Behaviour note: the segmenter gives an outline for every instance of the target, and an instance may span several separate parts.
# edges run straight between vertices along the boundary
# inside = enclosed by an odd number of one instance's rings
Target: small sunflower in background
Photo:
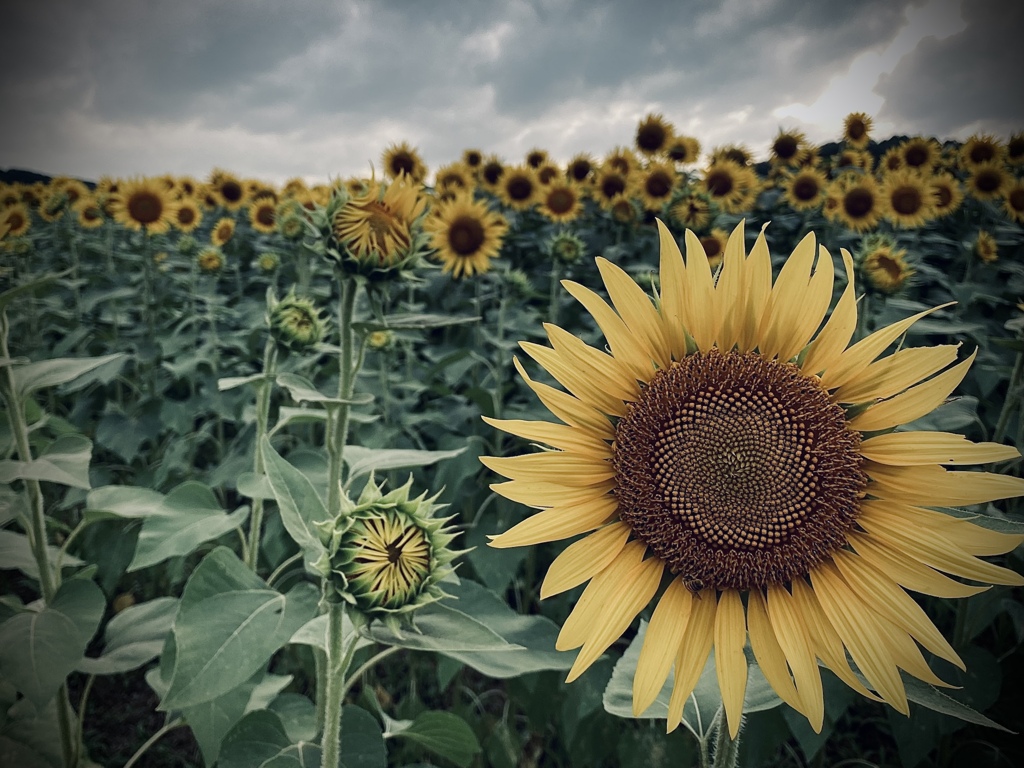
[[[531,208],[539,201],[540,184],[533,168],[528,165],[523,165],[506,169],[500,179],[498,193],[502,201],[510,208],[521,211]]]
[[[199,227],[203,219],[203,215],[200,207],[194,198],[188,197],[182,197],[178,202],[178,207],[174,215],[173,226],[181,232],[186,233],[192,232]]]
[[[1016,179],[1004,190],[1004,197],[1003,210],[1008,218],[1020,224],[1024,224],[1024,180],[1020,179]]]
[[[240,210],[248,200],[246,187],[238,177],[231,173],[221,169],[215,169],[211,172],[207,186],[217,204],[211,207],[221,206],[232,212]]]
[[[675,131],[671,123],[660,114],[651,113],[645,116],[639,123],[635,133],[634,142],[637,149],[646,156],[650,157],[664,154],[673,140]]]
[[[669,212],[670,218],[683,229],[701,230],[710,222],[710,205],[706,197],[695,194],[691,194],[672,205]]]
[[[454,162],[441,167],[435,172],[435,190],[440,194],[448,193],[453,194],[471,193],[476,185],[473,170],[462,162]]]
[[[480,168],[479,179],[482,186],[493,193],[498,194],[500,189],[502,177],[505,175],[507,169],[502,160],[496,155],[489,155],[484,161]]]
[[[565,223],[575,220],[583,211],[582,197],[579,187],[574,183],[563,180],[558,180],[543,188],[539,194],[539,211],[552,222]]]
[[[918,136],[909,139],[898,145],[897,150],[901,156],[903,167],[922,172],[929,172],[938,164],[941,154],[941,149],[938,143],[933,139]]]
[[[559,181],[565,178],[563,169],[557,164],[550,160],[543,163],[535,169],[538,181],[543,186]]]
[[[816,210],[822,206],[828,181],[824,173],[814,168],[805,168],[788,176],[782,185],[786,201],[794,210],[803,211]]]
[[[261,233],[268,234],[273,233],[277,227],[276,219],[277,205],[275,198],[268,196],[262,196],[257,198],[249,205],[248,214],[249,221],[254,230]]]
[[[610,211],[616,200],[621,197],[628,197],[632,192],[633,186],[628,176],[620,171],[610,166],[604,166],[598,171],[592,191],[592,195],[600,207],[606,211]]]
[[[714,164],[722,160],[728,161],[743,167],[750,167],[753,163],[753,156],[749,148],[741,144],[728,144],[717,148],[712,151],[708,160],[709,165]]]
[[[719,228],[714,228],[709,233],[698,238],[713,273],[722,265],[729,236],[729,233],[724,230]]]
[[[969,171],[989,163],[1004,163],[1007,148],[993,136],[988,134],[982,135],[977,134],[970,137],[960,148],[958,160],[961,167]]]
[[[607,154],[602,163],[602,168],[609,168],[619,173],[628,178],[641,167],[641,163],[639,159],[631,149],[624,147],[617,147]]]
[[[470,172],[474,177],[479,173],[484,161],[484,156],[480,149],[472,148],[466,148],[462,154],[462,163]]]
[[[696,138],[688,136],[675,136],[667,145],[665,152],[667,158],[678,165],[690,165],[695,163],[699,160],[701,149],[701,144]]]
[[[965,664],[905,589],[958,598],[983,590],[948,578],[945,573],[987,583],[1023,585],[1024,577],[974,556],[1008,552],[1024,541],[931,508],[944,505],[971,505],[1024,495],[1024,479],[992,473],[948,470],[943,466],[1009,461],[1021,455],[1012,446],[971,442],[957,434],[923,431],[889,432],[939,407],[962,380],[977,353],[957,363],[959,345],[902,349],[886,357],[878,357],[931,309],[880,329],[850,347],[858,312],[852,258],[842,252],[848,282],[830,316],[834,278],[833,257],[809,235],[798,244],[773,282],[771,257],[763,232],[746,254],[742,223],[730,236],[717,282],[697,235],[687,231],[685,263],[674,236],[661,225],[660,297],[655,301],[625,272],[603,258],[596,262],[611,302],[572,280],[562,285],[595,318],[606,343],[593,348],[559,326],[545,325],[550,346],[522,341],[522,350],[553,376],[564,390],[532,380],[517,359],[515,368],[560,423],[485,418],[489,425],[551,449],[509,457],[482,457],[483,464],[509,480],[491,486],[498,495],[542,510],[491,540],[492,547],[526,546],[581,536],[554,560],[541,586],[542,599],[587,585],[558,634],[556,649],[580,649],[567,680],[577,679],[626,631],[640,612],[654,603],[633,680],[633,712],[638,716],[654,703],[670,674],[667,730],[675,730],[712,650],[729,733],[739,730],[748,673],[747,643],[771,687],[820,733],[824,719],[824,695],[819,660],[852,689],[908,715],[910,706],[901,672],[941,686],[917,645],[963,669]],[[847,652],[867,683],[853,673]]]
[[[975,256],[981,261],[985,263],[994,263],[999,259],[998,245],[993,235],[986,230],[980,230],[975,241],[974,252]]]
[[[563,230],[556,233],[548,242],[547,249],[553,258],[564,264],[576,264],[586,253],[586,246],[582,239],[572,232]]]
[[[967,177],[965,184],[968,191],[976,200],[994,200],[1002,196],[1010,182],[1011,178],[1001,163],[988,162],[975,166]]]
[[[91,195],[91,192],[86,184],[76,179],[62,178],[51,183],[52,187],[59,189],[66,195],[69,206],[73,206],[79,199]]]
[[[173,190],[179,199],[188,197],[190,198],[195,197],[201,186],[200,182],[192,176],[181,176],[176,178]]]
[[[645,209],[652,212],[660,212],[670,201],[674,195],[677,187],[678,176],[675,170],[671,165],[661,162],[653,162],[640,173],[637,182],[637,189],[642,203]]]
[[[6,231],[5,237],[15,238],[25,235],[31,229],[31,217],[27,204],[16,202],[0,211],[0,228]]]
[[[878,165],[879,172],[884,173],[900,170],[906,167],[901,146],[897,145],[891,147],[883,154],[879,160]]]
[[[103,212],[102,208],[96,199],[91,195],[87,195],[79,198],[72,206],[72,210],[76,212],[78,225],[85,229],[95,229],[101,227],[106,219]]]
[[[236,223],[234,219],[229,217],[222,217],[216,223],[211,231],[210,238],[211,243],[218,247],[222,247],[230,241],[235,233]]]
[[[549,154],[547,150],[538,147],[534,147],[527,152],[524,159],[525,164],[531,168],[536,170],[549,161]]]
[[[858,169],[865,172],[871,172],[873,169],[874,157],[867,151],[848,148],[844,148],[832,157],[832,168],[839,172],[850,169]]]
[[[848,146],[855,149],[863,149],[868,146],[870,139],[870,134],[873,128],[873,119],[864,112],[851,112],[844,120],[844,127],[842,141]]]
[[[905,250],[897,247],[895,242],[887,236],[880,235],[864,239],[858,256],[858,262],[861,273],[870,287],[876,291],[888,295],[894,294],[903,289],[914,274],[914,270],[908,265]]]
[[[225,258],[223,253],[219,247],[213,246],[203,248],[199,251],[196,257],[196,261],[199,268],[202,272],[209,274],[214,274],[220,272],[223,268],[225,264]]]
[[[1012,135],[1009,139],[1006,146],[1006,162],[1011,165],[1018,166],[1024,164],[1024,132],[1019,132]]]
[[[280,265],[280,258],[276,253],[270,252],[264,252],[259,255],[255,261],[255,267],[264,273],[273,273]]]
[[[475,201],[467,194],[438,205],[427,219],[423,227],[431,238],[431,244],[436,252],[435,258],[443,264],[443,272],[452,274],[453,278],[469,277],[486,272],[490,269],[490,261],[499,255],[503,238],[507,230],[507,223],[503,216],[489,209],[485,201]]]
[[[589,153],[581,152],[572,157],[566,167],[566,178],[569,180],[578,184],[584,184],[591,181],[596,168],[593,158]]]
[[[963,186],[951,173],[942,172],[929,177],[927,180],[932,193],[932,199],[936,217],[946,216],[956,211],[960,206],[964,197]]]
[[[905,228],[916,228],[924,226],[935,214],[932,191],[926,178],[919,174],[911,171],[898,171],[886,175],[881,182],[881,194],[884,200],[885,214],[886,218],[897,226]]]
[[[875,179],[871,176],[856,174],[848,174],[833,181],[828,187],[826,201],[823,210],[827,219],[840,223],[852,231],[863,232],[875,228],[885,212],[883,205],[884,201]]]
[[[381,160],[385,176],[390,179],[396,179],[403,175],[416,183],[422,183],[427,176],[428,170],[417,150],[404,142],[390,144],[382,154]]]
[[[770,149],[770,161],[773,167],[794,167],[799,166],[803,157],[807,150],[807,141],[804,133],[794,130],[781,130],[773,140]]]
[[[728,159],[719,159],[710,164],[705,171],[700,183],[709,200],[727,213],[736,213],[746,209],[752,201],[751,192],[757,188],[757,178],[752,170]]]
[[[634,200],[632,197],[620,193],[608,203],[607,209],[613,219],[620,224],[628,225],[635,224],[639,219],[640,213]]]
[[[171,228],[179,203],[171,199],[170,194],[159,182],[144,178],[124,181],[119,187],[119,192],[111,198],[110,207],[113,218],[123,226],[136,231],[145,231],[149,234],[164,234]]]

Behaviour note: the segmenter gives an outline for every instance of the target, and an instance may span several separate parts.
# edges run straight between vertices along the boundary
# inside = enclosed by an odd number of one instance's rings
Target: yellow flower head
[[[277,201],[272,197],[264,195],[255,199],[249,206],[248,216],[251,226],[258,232],[268,234],[276,231],[276,223]]]
[[[562,223],[568,222],[577,218],[583,210],[580,188],[574,183],[563,180],[557,180],[542,189],[540,193],[540,212],[551,221]]]
[[[661,115],[652,113],[644,117],[637,126],[635,137],[635,144],[638,150],[648,157],[665,153],[674,138],[674,127]]]
[[[488,209],[486,202],[473,200],[467,196],[459,196],[451,201],[440,204],[426,222],[425,229],[431,236],[433,246],[437,253],[437,258],[444,266],[442,270],[456,278],[469,277],[489,270],[491,259],[499,255],[502,239],[507,229],[507,223],[501,215]]]
[[[230,241],[234,234],[236,226],[235,219],[228,217],[223,217],[219,219],[211,232],[210,238],[213,245],[220,247]]]
[[[199,251],[196,258],[200,270],[206,273],[213,274],[221,271],[225,264],[225,260],[223,252],[217,246],[209,246]]]
[[[867,283],[875,290],[884,294],[894,294],[901,290],[907,283],[914,273],[906,261],[906,251],[897,247],[889,237],[879,236],[866,239],[860,253],[860,269]]]
[[[824,173],[814,168],[803,168],[787,178],[783,185],[786,202],[794,209],[800,211],[808,211],[820,208],[823,202],[827,185],[827,180]]]
[[[989,232],[985,230],[980,230],[975,241],[974,253],[978,259],[985,263],[992,263],[998,260],[998,245],[993,235]]]
[[[111,197],[110,210],[115,220],[122,225],[137,231],[144,230],[151,234],[162,234],[167,232],[174,220],[179,203],[171,198],[170,192],[156,179],[137,179],[122,182],[119,186],[119,191]]]
[[[844,126],[843,141],[849,146],[855,149],[862,149],[866,147],[870,140],[870,133],[873,127],[873,119],[865,113],[861,112],[854,112],[847,115],[844,121]]]
[[[27,206],[23,203],[16,203],[0,211],[0,229],[4,229],[6,233],[5,237],[20,237],[26,234],[31,227],[31,217]]]
[[[417,150],[405,142],[392,144],[383,152],[382,161],[385,175],[390,179],[397,179],[403,175],[415,183],[420,183],[426,178],[428,170]]]
[[[887,174],[883,179],[881,189],[887,218],[895,225],[906,228],[916,228],[924,226],[926,222],[935,216],[934,198],[928,179],[920,174],[907,170]]]
[[[404,263],[415,249],[413,226],[426,211],[427,199],[421,193],[419,184],[402,175],[385,185],[371,180],[364,194],[350,197],[334,216],[333,234],[358,264],[367,269],[388,271]]]

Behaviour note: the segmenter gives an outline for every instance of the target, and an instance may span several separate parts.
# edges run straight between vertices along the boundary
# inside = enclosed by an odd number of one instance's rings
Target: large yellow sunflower
[[[144,178],[124,181],[119,186],[119,191],[111,197],[109,206],[112,215],[117,222],[133,230],[144,230],[151,234],[162,234],[168,231],[174,219],[178,204],[160,182]]]
[[[432,244],[437,252],[436,257],[443,265],[443,271],[457,278],[487,272],[490,267],[490,260],[498,256],[507,226],[506,220],[499,214],[490,210],[484,201],[474,201],[469,195],[461,195],[451,201],[438,205],[424,224],[425,230],[431,234]]]
[[[672,198],[676,190],[678,176],[674,168],[666,163],[651,163],[645,170],[640,173],[637,185],[641,200],[646,210],[659,213]]]
[[[364,194],[351,197],[335,215],[332,225],[335,238],[345,245],[355,260],[367,266],[387,268],[399,263],[409,251],[412,244],[412,224],[426,211],[427,199],[419,193],[419,185],[403,175],[385,185],[371,179]]]
[[[27,233],[31,227],[31,218],[27,205],[19,202],[0,210],[0,228],[4,228],[8,236],[15,237],[19,237]]]
[[[652,113],[645,116],[638,124],[635,135],[635,145],[640,152],[647,156],[661,155],[665,152],[674,139],[674,127],[662,115]]]
[[[826,217],[843,225],[856,232],[862,232],[875,228],[885,211],[883,205],[884,201],[874,177],[850,173],[835,180],[829,185],[824,212]]]
[[[927,179],[918,173],[906,170],[889,173],[882,179],[881,190],[885,202],[886,216],[894,225],[906,228],[915,228],[924,226],[926,222],[935,216],[932,190]]]
[[[923,173],[930,170],[940,161],[941,149],[938,143],[933,139],[918,136],[913,137],[898,145],[898,150],[902,157],[903,166]]]
[[[390,144],[382,153],[382,162],[385,175],[390,179],[396,179],[404,174],[414,182],[419,183],[426,178],[428,170],[417,150],[404,141],[397,144]]]
[[[674,237],[661,225],[660,299],[654,302],[622,269],[601,258],[597,265],[612,303],[571,280],[562,284],[596,319],[609,353],[552,324],[545,327],[551,345],[520,344],[566,391],[532,380],[517,359],[515,367],[560,423],[486,419],[492,426],[553,449],[482,461],[508,480],[491,487],[505,498],[543,510],[494,538],[494,547],[524,546],[587,534],[555,558],[543,582],[542,598],[588,583],[555,641],[560,650],[581,648],[567,679],[576,679],[616,641],[645,607],[656,602],[640,653],[632,690],[635,713],[648,709],[675,668],[668,710],[668,730],[679,725],[684,707],[713,648],[729,732],[739,729],[748,670],[744,647],[748,640],[762,672],[777,693],[820,731],[825,713],[818,659],[854,690],[909,713],[901,671],[940,685],[917,644],[963,668],[963,663],[904,588],[949,598],[980,592],[939,572],[991,583],[1024,585],[1022,576],[974,557],[1010,551],[1024,537],[998,533],[928,507],[977,504],[1024,494],[1024,479],[985,472],[949,472],[943,466],[1012,460],[1020,454],[1013,447],[968,441],[956,434],[891,430],[932,411],[959,385],[975,355],[955,365],[958,347],[910,348],[876,359],[930,309],[882,329],[847,347],[858,321],[852,259],[842,252],[848,283],[827,321],[834,276],[833,258],[808,235],[799,243],[772,285],[771,259],[763,232],[746,254],[742,224],[731,234],[717,282],[697,236],[687,231],[685,264]],[[870,692],[850,668],[847,651],[871,688]]]

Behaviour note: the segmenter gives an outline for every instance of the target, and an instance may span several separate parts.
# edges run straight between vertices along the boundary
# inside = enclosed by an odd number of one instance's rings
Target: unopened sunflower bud
[[[184,256],[189,257],[196,253],[198,246],[196,239],[190,235],[184,235],[178,239],[177,245],[177,249],[180,254]]]
[[[197,254],[197,262],[200,269],[204,272],[212,274],[220,271],[224,267],[225,261],[223,252],[217,246],[211,246],[203,249]]]
[[[577,262],[585,255],[586,247],[582,240],[577,236],[570,232],[560,232],[553,236],[549,244],[549,250],[552,256],[562,262],[567,264],[571,264]]]
[[[385,330],[379,330],[370,333],[367,337],[367,343],[372,349],[381,350],[390,347],[394,340],[394,335],[391,331]]]
[[[256,265],[259,270],[265,273],[273,272],[280,264],[280,258],[276,253],[269,252],[263,253],[256,259]]]
[[[301,349],[313,346],[322,340],[326,325],[320,316],[319,311],[311,300],[291,294],[274,305],[269,314],[269,323],[271,335],[280,345],[292,349]]]

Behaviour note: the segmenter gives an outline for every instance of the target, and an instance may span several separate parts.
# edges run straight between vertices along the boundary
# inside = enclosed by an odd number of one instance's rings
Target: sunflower
[[[975,256],[984,263],[993,263],[998,260],[998,246],[996,241],[992,234],[985,230],[980,230],[975,241],[974,252]]]
[[[77,215],[77,221],[80,226],[86,229],[95,229],[101,227],[105,220],[105,216],[101,207],[95,198],[90,195],[86,195],[78,199],[72,207]]]
[[[535,170],[539,169],[542,165],[549,161],[549,153],[544,149],[535,147],[528,151],[525,156],[524,161],[526,165]]]
[[[794,209],[800,211],[808,211],[817,209],[822,206],[827,180],[824,173],[813,168],[805,168],[789,176],[783,184],[786,202]]]
[[[709,158],[709,165],[714,164],[722,160],[726,160],[743,167],[751,166],[753,160],[753,156],[750,150],[745,146],[741,144],[732,144],[719,147],[713,150]]]
[[[710,205],[704,197],[697,195],[689,195],[676,203],[671,207],[669,213],[671,218],[685,229],[702,229],[710,219]]]
[[[1006,160],[1011,165],[1018,166],[1024,164],[1024,132],[1018,132],[1010,137],[1006,146]]]
[[[635,144],[638,150],[648,157],[663,154],[672,142],[674,137],[674,127],[661,115],[652,113],[645,116],[638,124],[635,135]]]
[[[87,185],[76,179],[65,179],[53,184],[54,187],[62,190],[67,197],[68,205],[73,207],[78,200],[91,194]]]
[[[935,215],[939,217],[951,214],[960,207],[964,196],[962,186],[958,180],[951,174],[946,171],[929,177],[928,182],[932,190]]]
[[[756,190],[757,180],[752,170],[727,159],[719,159],[708,166],[701,182],[703,190],[708,196],[710,201],[716,204],[726,213],[734,213],[744,210],[753,202],[751,192]]]
[[[669,160],[680,165],[687,165],[696,163],[699,158],[701,150],[700,142],[695,138],[687,136],[677,136],[670,141],[666,148],[665,153]]]
[[[626,177],[630,177],[640,166],[640,161],[632,150],[624,147],[615,147],[605,158],[601,167],[612,169]]]
[[[651,163],[639,176],[637,187],[639,192],[640,198],[647,211],[659,212],[672,198],[676,190],[677,174],[673,167],[665,163]]]
[[[28,208],[25,204],[18,202],[0,211],[0,229],[5,230],[7,234],[4,236],[19,237],[25,235],[29,230],[31,226],[31,219]]]
[[[214,246],[222,247],[231,240],[234,234],[236,226],[235,220],[229,217],[223,217],[218,220],[210,234],[210,239]]]
[[[456,278],[487,272],[490,267],[490,260],[498,256],[507,226],[506,220],[499,214],[489,210],[484,201],[474,201],[469,195],[463,195],[436,208],[425,224],[425,230],[431,235],[433,247],[437,250],[436,258],[443,264],[443,272],[452,274]]]
[[[1000,163],[989,162],[978,165],[973,168],[966,181],[967,190],[978,200],[993,200],[1002,196],[1005,189],[1009,186],[1010,178],[1006,172],[1005,167]]]
[[[196,200],[190,197],[183,197],[178,201],[178,205],[172,222],[175,228],[184,233],[189,233],[194,231],[201,223],[203,218],[202,210]]]
[[[214,169],[210,175],[208,185],[209,190],[219,205],[230,211],[237,211],[245,205],[248,199],[247,189],[245,185],[237,176],[221,169]]]
[[[188,197],[192,198],[196,196],[202,185],[194,177],[188,176],[183,176],[176,179],[174,190],[179,198],[183,198]]]
[[[888,174],[882,180],[881,193],[885,202],[886,216],[893,224],[906,228],[915,228],[924,226],[928,220],[934,218],[935,214],[932,191],[926,178],[915,172],[905,170]]]
[[[144,178],[121,182],[119,192],[111,197],[110,206],[111,214],[118,223],[136,231],[143,230],[150,234],[162,234],[168,231],[173,221],[179,204],[171,199],[170,194],[159,182]]]
[[[529,165],[523,165],[506,169],[500,180],[498,193],[504,203],[515,210],[526,210],[538,202],[540,190],[540,185],[534,170]]]
[[[910,708],[899,670],[940,685],[915,643],[963,668],[963,663],[904,588],[952,598],[981,591],[940,574],[939,570],[987,583],[1024,584],[1022,576],[973,556],[1008,552],[1024,540],[928,508],[945,504],[970,505],[1024,494],[1024,479],[983,472],[949,472],[940,465],[1005,461],[1020,455],[1012,446],[969,442],[957,434],[914,431],[882,434],[933,410],[958,386],[974,356],[954,366],[958,347],[911,348],[874,360],[930,309],[882,329],[847,348],[857,320],[852,258],[843,251],[848,286],[815,339],[832,299],[834,268],[829,252],[817,249],[813,234],[801,240],[772,286],[771,258],[763,231],[747,256],[741,223],[729,238],[717,285],[699,239],[687,231],[685,264],[674,237],[661,225],[660,299],[655,303],[622,269],[601,258],[597,263],[612,305],[580,284],[565,280],[564,287],[594,316],[610,351],[591,346],[553,324],[545,327],[551,347],[525,342],[520,345],[568,391],[533,381],[517,359],[514,363],[528,385],[563,424],[486,418],[490,425],[554,449],[507,458],[483,457],[486,466],[511,480],[491,487],[509,500],[543,509],[490,542],[497,548],[530,545],[587,534],[555,558],[540,589],[545,598],[590,581],[555,640],[560,651],[582,647],[567,678],[574,681],[655,601],[634,677],[633,706],[637,715],[653,704],[674,665],[667,729],[674,730],[713,647],[728,729],[734,738],[739,728],[748,670],[744,648],[748,639],[761,670],[776,692],[820,733],[825,708],[818,659],[855,690],[907,714]],[[848,653],[875,694],[852,673]]]
[[[543,188],[540,192],[540,211],[551,221],[561,223],[569,222],[577,218],[582,211],[582,199],[578,186],[572,182],[559,180]]]
[[[838,171],[842,171],[848,169],[859,169],[866,172],[870,172],[873,166],[874,158],[869,152],[855,149],[848,148],[840,151],[832,158],[832,166]]]
[[[484,158],[483,154],[480,149],[468,148],[462,152],[462,164],[473,173],[477,173],[483,164]]]
[[[802,132],[794,130],[788,131],[780,129],[771,146],[770,162],[774,166],[787,166],[792,167],[799,166],[802,158],[806,151],[806,137]]]
[[[890,172],[900,170],[906,167],[901,146],[897,145],[889,148],[882,156],[879,161],[878,166],[880,172]]]
[[[216,273],[221,271],[225,264],[225,260],[223,252],[217,246],[210,246],[200,250],[196,257],[198,266],[201,271],[210,274]]]
[[[439,193],[448,192],[462,193],[472,191],[475,185],[474,174],[470,167],[460,162],[456,162],[440,167],[435,174],[435,188]]]
[[[413,245],[412,225],[426,212],[427,199],[419,193],[419,186],[402,175],[385,186],[373,180],[364,195],[351,197],[335,215],[332,223],[334,236],[361,266],[373,269],[388,269],[399,264],[408,256]]]
[[[426,178],[428,170],[417,150],[404,141],[400,143],[389,145],[382,154],[382,163],[385,175],[392,180],[404,175],[416,183],[420,183]]]
[[[713,272],[717,271],[723,261],[729,236],[729,233],[722,229],[714,228],[709,234],[699,237],[700,244],[703,248],[710,267]]]
[[[913,170],[925,172],[930,170],[939,162],[941,150],[936,140],[922,137],[913,137],[898,145],[898,150],[902,157],[903,165]]]
[[[277,205],[276,200],[272,197],[262,196],[257,198],[249,205],[248,212],[248,220],[255,231],[266,234],[273,233],[276,229],[276,211]]]
[[[19,185],[13,184],[0,183],[0,209],[9,207],[21,202],[21,197]]]
[[[844,131],[842,140],[846,145],[855,149],[861,149],[866,148],[870,140],[870,133],[873,127],[873,119],[864,112],[851,112],[844,120]]]
[[[987,163],[1003,163],[1007,151],[1004,145],[992,135],[976,135],[971,136],[960,148],[959,155],[959,163],[961,167],[969,171]]]
[[[565,179],[564,172],[557,164],[551,161],[547,161],[536,168],[536,173],[538,181],[541,185],[547,185],[559,180]]]
[[[639,212],[633,198],[621,193],[609,202],[607,209],[613,219],[620,224],[633,224],[639,219]]]
[[[1019,224],[1024,224],[1024,180],[1017,179],[1010,186],[1006,188],[1003,209],[1008,217]]]
[[[566,170],[566,177],[571,181],[582,184],[590,181],[595,170],[595,164],[591,156],[588,153],[582,152],[573,156],[568,163]]]
[[[506,167],[500,158],[495,155],[490,155],[484,161],[480,168],[480,183],[487,189],[494,193],[498,193],[501,184],[501,180],[506,172]]]
[[[839,222],[849,229],[858,232],[870,230],[877,225],[883,213],[883,198],[873,177],[856,174],[848,174],[832,182],[828,187],[826,202],[823,210],[828,219]]]
[[[616,200],[621,197],[628,197],[632,192],[633,186],[628,176],[610,166],[603,166],[597,176],[592,193],[598,204],[606,211],[610,211]]]
[[[216,189],[209,184],[203,184],[197,191],[195,199],[207,210],[214,210],[222,206],[222,201]]]
[[[906,261],[906,251],[897,247],[891,239],[885,236],[865,239],[859,257],[860,270],[868,284],[877,291],[884,294],[895,294],[905,286],[914,273]]]

